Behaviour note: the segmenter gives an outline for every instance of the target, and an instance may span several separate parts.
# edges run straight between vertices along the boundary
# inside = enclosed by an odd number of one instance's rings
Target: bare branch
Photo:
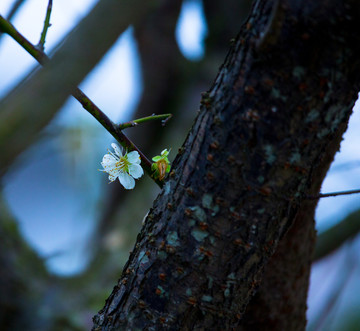
[[[314,200],[322,198],[333,197],[337,196],[346,195],[356,194],[360,193],[360,189],[355,189],[357,190],[341,191],[337,192],[323,193],[323,194],[321,193],[315,196],[310,196],[307,198],[311,199],[315,199]]]
[[[153,115],[146,117],[141,118],[124,123],[118,125],[118,129],[121,130],[131,127],[137,126],[139,124],[147,122],[154,120],[161,120],[163,126],[165,125],[167,121],[171,119],[172,115],[173,114],[165,114],[157,115],[153,114]]]
[[[9,12],[9,13],[6,18],[10,21],[15,15],[21,7],[25,2],[25,0],[17,0],[13,5]]]

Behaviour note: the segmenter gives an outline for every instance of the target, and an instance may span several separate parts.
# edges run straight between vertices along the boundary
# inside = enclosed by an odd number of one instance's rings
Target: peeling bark
[[[290,245],[285,235],[297,219],[296,226],[292,230],[299,238],[299,247],[291,249],[293,256],[286,254],[282,268],[285,276],[286,265],[305,252],[303,271],[298,271],[299,279],[292,272],[293,283],[283,284],[300,292],[294,312],[299,315],[292,326],[295,331],[304,328],[308,271],[313,239],[313,227],[308,221],[303,228],[300,221],[306,208],[314,210],[314,204],[307,202],[307,196],[318,192],[323,178],[338,147],[359,91],[359,37],[356,27],[360,14],[356,1],[283,1],[256,1],[249,18],[236,39],[210,91],[203,95],[201,110],[176,160],[164,188],[151,209],[122,275],[102,310],[94,319],[94,330],[157,330],[161,329],[202,330],[230,330],[239,328],[242,320],[246,322],[246,307],[260,285],[264,267],[282,239],[285,246]],[[283,314],[281,318],[293,318],[292,314]],[[302,247],[300,238],[305,242],[311,241]],[[286,249],[279,246],[279,255]],[[280,283],[279,292],[285,292]]]

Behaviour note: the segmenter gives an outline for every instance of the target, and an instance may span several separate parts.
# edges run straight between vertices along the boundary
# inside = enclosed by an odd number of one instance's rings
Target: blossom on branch
[[[170,170],[170,162],[167,156],[168,156],[169,152],[171,152],[166,150],[168,149],[164,149],[161,153],[161,154],[162,155],[153,157],[152,159],[155,163],[152,164],[152,169],[154,173],[154,176],[156,179],[163,180],[165,176]]]
[[[101,164],[103,167],[102,171],[109,173],[109,179],[111,183],[118,178],[121,184],[126,189],[133,189],[135,186],[135,180],[141,177],[144,173],[142,168],[140,164],[141,162],[140,156],[137,151],[127,152],[123,155],[121,148],[117,144],[113,143],[111,145],[115,152],[114,153],[108,150],[109,153],[104,155]]]

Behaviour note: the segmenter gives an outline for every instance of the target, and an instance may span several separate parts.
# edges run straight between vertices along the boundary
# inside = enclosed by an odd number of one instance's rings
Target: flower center
[[[128,167],[130,164],[130,163],[126,157],[125,156],[121,156],[123,157],[120,157],[119,162],[118,160],[115,164],[115,167],[119,170],[123,172],[128,172]]]

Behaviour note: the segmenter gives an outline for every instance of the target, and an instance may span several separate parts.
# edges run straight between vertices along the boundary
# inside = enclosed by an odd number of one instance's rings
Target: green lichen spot
[[[192,219],[191,218],[188,222],[189,227],[191,227],[195,226],[196,221]]]
[[[189,207],[189,209],[193,211],[193,214],[196,220],[197,219],[198,221],[205,222],[206,220],[206,214],[204,210],[198,206]]]
[[[139,254],[138,258],[138,262],[141,262],[141,264],[145,264],[149,262],[149,258],[148,257],[145,253],[145,251],[141,251]]]
[[[265,209],[263,208],[261,210],[260,208],[257,212],[259,213],[257,214],[263,214],[265,211]]]
[[[328,123],[332,123],[335,116],[339,114],[338,107],[336,106],[330,106],[326,114],[325,118],[325,122]]]
[[[209,234],[206,232],[198,228],[194,228],[191,232],[192,235],[195,239],[196,240],[200,242],[204,240]]]
[[[160,296],[163,296],[165,292],[165,291],[160,285],[158,286],[157,287],[157,288],[160,292]]]
[[[338,127],[341,122],[342,118],[341,116],[337,116],[332,122],[331,127],[331,131],[334,132]]]
[[[214,216],[218,213],[220,209],[219,205],[215,205],[212,209],[213,213],[212,211],[211,215]]]
[[[275,88],[273,88],[271,92],[272,97],[279,99],[280,99],[285,102],[287,99],[287,97],[286,96],[282,96],[279,90]]]
[[[272,145],[265,145],[264,148],[265,152],[266,160],[268,164],[272,165],[276,159],[276,157],[274,153],[274,149]]]
[[[304,68],[299,66],[296,66],[293,70],[292,75],[293,73],[293,76],[299,79],[300,79],[304,76],[305,72]]]
[[[186,294],[187,296],[191,296],[192,294],[192,290],[189,288],[186,289]]]
[[[257,179],[260,184],[264,183],[264,179],[265,180],[263,176],[258,176]]]
[[[317,133],[317,137],[320,139],[321,139],[330,133],[331,132],[327,129],[323,129],[321,130]]]
[[[176,247],[181,245],[180,244],[177,232],[173,231],[169,232],[166,238],[169,245]]]
[[[224,296],[227,297],[231,296],[230,295],[230,291],[227,287],[224,292]]]
[[[298,163],[301,161],[301,154],[298,152],[296,152],[292,154],[289,160],[291,164]]]
[[[202,204],[204,208],[209,209],[212,211],[211,215],[214,216],[218,213],[220,209],[218,205],[214,205],[213,203],[213,199],[212,195],[208,194],[204,194],[202,200]],[[204,216],[203,214],[202,216]],[[206,218],[206,215],[205,216]]]
[[[208,280],[209,280],[208,284],[208,288],[211,289],[213,285],[213,277],[209,276],[207,276]]]
[[[142,258],[141,263],[144,264],[145,264],[149,262],[149,259],[147,255],[146,255]]]
[[[324,104],[325,103],[329,102],[331,98],[334,94],[332,90],[329,90],[325,95],[323,99],[324,100]],[[331,86],[331,83],[330,84]]]
[[[201,300],[206,302],[210,302],[214,299],[210,296],[208,295],[203,295],[201,299]]]
[[[170,193],[170,182],[166,182],[164,186],[164,191],[165,195],[166,195]]]
[[[214,244],[216,240],[214,236],[210,236],[209,239],[211,244]]]
[[[236,277],[235,273],[231,273],[226,277],[230,280],[236,280]]]
[[[312,109],[308,114],[305,120],[305,122],[311,122],[318,118],[319,117],[319,113],[316,109]]]
[[[204,194],[202,200],[202,204],[204,208],[211,209],[212,207],[213,199],[212,195],[208,194]]]
[[[145,251],[141,251],[138,256],[138,261],[141,261],[145,254]]]
[[[275,88],[273,88],[271,92],[272,96],[275,98],[280,98],[281,95],[279,90]]]

